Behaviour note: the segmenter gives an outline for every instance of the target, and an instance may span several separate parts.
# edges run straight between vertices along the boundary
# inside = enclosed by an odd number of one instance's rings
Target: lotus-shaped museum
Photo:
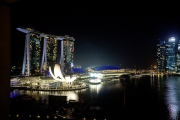
[[[49,66],[49,70],[52,77],[56,80],[62,82],[72,82],[78,77],[75,75],[65,75],[64,77],[61,71],[61,68],[59,64],[55,64],[54,69],[54,74],[52,73],[51,66]]]

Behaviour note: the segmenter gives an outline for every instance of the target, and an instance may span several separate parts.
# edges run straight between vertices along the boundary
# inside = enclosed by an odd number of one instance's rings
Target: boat
[[[97,78],[91,78],[90,80],[89,78],[89,83],[92,84],[100,84],[101,83],[101,79]]]
[[[138,74],[135,74],[131,75],[131,78],[139,78],[143,75],[136,73]]]

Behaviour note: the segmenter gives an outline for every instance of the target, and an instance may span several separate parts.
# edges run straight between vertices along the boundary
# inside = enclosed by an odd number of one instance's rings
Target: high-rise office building
[[[162,73],[166,72],[166,61],[167,63],[166,58],[166,42],[164,41],[160,41],[159,39],[159,43],[157,45],[157,71],[158,73]]]
[[[58,36],[47,34],[37,32],[29,28],[17,28],[17,30],[22,31],[20,32],[26,33],[25,46],[24,52],[24,56],[22,70],[22,75],[26,75],[41,74],[45,71],[49,71],[49,66],[53,66],[55,64],[59,64],[61,65],[61,69],[63,73],[68,74],[70,73],[72,65],[73,65],[74,47],[74,43],[75,39],[73,37],[65,36]],[[58,47],[60,47],[60,51],[59,51]],[[60,56],[60,58],[57,57]]]
[[[176,56],[176,61],[177,69],[177,73],[180,73],[180,41],[179,39],[178,44]]]
[[[170,39],[169,37],[167,44],[166,43],[167,51],[166,49],[167,55],[167,64],[166,68],[168,73],[172,73],[176,72],[176,53],[175,55],[176,51],[175,39],[176,38],[172,37]]]

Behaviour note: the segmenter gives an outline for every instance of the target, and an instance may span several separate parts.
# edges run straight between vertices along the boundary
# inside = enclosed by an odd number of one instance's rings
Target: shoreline
[[[89,88],[87,85],[85,86],[80,87],[72,88],[74,87],[70,88],[58,89],[40,89],[42,88],[35,89],[31,89],[27,87],[29,86],[11,86],[10,89],[12,90],[16,89],[25,90],[38,91],[68,91],[79,90]]]

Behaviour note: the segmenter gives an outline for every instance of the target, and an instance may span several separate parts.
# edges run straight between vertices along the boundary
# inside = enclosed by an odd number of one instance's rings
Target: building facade
[[[174,73],[172,74],[176,73],[180,73],[180,41],[178,41],[178,44],[175,38],[173,37],[172,37],[167,40],[168,41],[161,41],[160,39],[157,45],[157,72],[160,73],[171,73],[169,74]]]
[[[68,74],[71,72],[73,63],[74,53],[74,43],[75,39],[73,37],[65,36],[58,36],[47,34],[37,32],[29,28],[16,28],[21,32],[26,33],[25,44],[24,55],[22,69],[22,75],[28,75],[26,76],[41,74],[45,73],[49,71],[49,66],[52,66],[56,64],[60,64],[62,69],[61,69],[64,74]],[[60,49],[60,50],[58,49],[59,47]]]
[[[176,62],[177,64],[176,63],[177,67],[177,73],[180,73],[180,41],[179,39],[178,43],[176,57]]]
[[[64,74],[71,74],[73,72],[71,68],[73,67],[73,63],[74,53],[74,41],[66,39],[64,40],[63,41],[63,51],[62,56],[63,54],[61,61],[60,61],[63,66],[64,64],[64,70],[62,70],[66,73]]]
[[[40,36],[36,34],[31,33],[29,34],[30,36],[29,46],[30,46],[29,50],[30,48],[29,53],[29,63],[30,65],[29,64],[30,68],[29,66],[30,73],[35,74],[35,73],[39,73],[40,72],[41,52],[41,38]],[[27,68],[25,69],[26,71],[27,73]]]
[[[166,68],[168,73],[172,73],[176,72],[176,45],[175,44],[176,42],[174,37],[170,37],[172,38],[169,38],[167,44],[166,43],[167,51],[166,49],[167,55],[167,64]]]
[[[166,42],[164,41],[159,41],[159,43],[157,45],[157,72],[160,73],[165,73],[166,71],[166,60],[167,62],[166,57]]]

